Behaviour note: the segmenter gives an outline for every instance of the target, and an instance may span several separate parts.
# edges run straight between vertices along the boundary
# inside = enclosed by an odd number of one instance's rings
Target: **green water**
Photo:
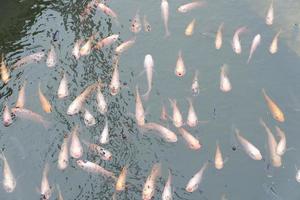
[[[85,149],[83,158],[97,163],[118,175],[124,165],[129,164],[128,180],[129,186],[127,190],[117,194],[117,199],[141,199],[141,191],[153,164],[160,161],[163,168],[162,176],[158,181],[154,199],[161,199],[161,195],[167,176],[167,168],[173,169],[173,198],[195,200],[202,199],[219,200],[224,193],[231,200],[274,199],[284,199],[295,200],[300,198],[299,184],[295,181],[296,165],[300,169],[298,124],[300,115],[297,111],[300,107],[299,83],[300,63],[295,45],[299,43],[297,27],[300,18],[295,14],[300,7],[296,0],[275,4],[275,15],[274,26],[268,27],[264,22],[264,15],[270,2],[232,0],[228,1],[207,1],[207,6],[185,14],[177,13],[177,7],[187,1],[169,1],[170,11],[169,25],[171,34],[169,38],[164,38],[164,28],[160,12],[160,1],[115,0],[107,1],[108,5],[119,14],[120,27],[111,19],[99,11],[94,12],[84,24],[80,23],[79,16],[88,1],[19,1],[2,0],[0,6],[0,48],[10,66],[22,57],[42,50],[49,51],[51,42],[55,45],[59,64],[53,69],[48,68],[44,62],[24,66],[11,72],[11,80],[5,85],[1,82],[0,91],[1,111],[5,100],[11,108],[16,102],[19,87],[27,80],[25,107],[43,115],[52,125],[47,131],[43,126],[27,120],[16,119],[10,127],[0,126],[0,147],[4,151],[13,172],[17,179],[17,187],[11,195],[0,188],[0,200],[17,200],[40,199],[36,189],[40,184],[43,167],[46,162],[50,164],[49,181],[52,186],[59,183],[64,199],[111,199],[114,192],[114,182],[97,175],[90,174],[78,168],[75,159],[70,159],[70,166],[64,171],[57,170],[57,156],[65,133],[69,133],[77,123],[80,127],[80,139],[96,142],[103,128],[105,117],[97,112],[94,94],[87,102],[87,107],[97,119],[97,124],[90,128],[85,127],[82,115],[68,116],[65,111],[74,98],[88,85],[100,79],[109,85],[112,73],[112,59],[114,48],[123,41],[131,38],[135,35],[129,31],[130,21],[139,8],[141,17],[145,14],[153,28],[149,33],[143,31],[136,35],[136,43],[120,57],[120,78],[123,86],[121,92],[116,96],[111,96],[107,86],[103,91],[109,105],[108,113],[110,141],[105,147],[113,153],[113,161],[104,161],[93,155]],[[196,128],[186,128],[199,139],[204,147],[199,151],[193,151],[187,148],[185,142],[171,123],[164,124],[178,134],[178,143],[168,144],[153,134],[141,133],[132,116],[135,110],[134,87],[138,84],[142,93],[147,90],[146,74],[142,74],[145,54],[151,54],[154,59],[153,87],[150,98],[144,105],[147,111],[147,122],[160,122],[160,108],[163,100],[167,106],[168,114],[172,113],[167,98],[176,98],[185,119],[189,108],[186,98],[192,96],[190,89],[195,69],[199,70],[199,80],[202,90],[198,96],[193,97],[194,105],[200,120],[209,120],[208,124],[201,124]],[[283,166],[276,169],[268,165],[269,161],[265,131],[258,122],[261,116],[275,133],[274,125],[278,125],[287,133],[287,144],[290,149],[283,157]],[[71,54],[76,39],[88,39],[92,33],[97,33],[98,39],[114,34],[121,34],[118,42],[110,47],[100,51],[94,51],[89,55],[76,61]],[[205,161],[214,159],[216,141],[219,141],[223,155],[226,161],[224,168],[218,172],[212,162],[205,172],[203,180],[198,190],[191,194],[184,191],[188,180],[198,171]],[[238,144],[234,138],[234,128],[239,128],[244,136],[256,145],[262,152],[265,161],[253,161],[239,146],[235,152],[231,149]],[[272,118],[261,93],[262,87],[279,104],[286,116],[286,122],[280,124]],[[231,47],[231,42],[234,31],[241,26],[248,26],[248,31],[241,38],[243,51],[241,55],[234,54]],[[233,89],[228,93],[224,93],[219,90],[220,66],[225,63],[229,65],[229,76]],[[62,71],[68,74],[70,96],[63,100],[59,100],[56,95]],[[53,112],[49,114],[44,113],[40,105],[37,92],[39,81],[53,108]],[[179,49],[182,50],[187,72],[183,79],[173,75]],[[224,21],[224,43],[220,51],[214,49],[214,38],[216,29]],[[273,56],[269,54],[268,49],[273,37],[280,27],[284,30],[279,40],[279,52]],[[252,39],[259,32],[262,36],[262,41],[253,56],[250,64],[246,64]],[[187,38],[184,34],[185,27],[193,18],[197,19],[194,36]],[[52,36],[55,31],[59,31],[59,40],[53,43]],[[57,191],[53,190],[51,199],[57,199]]]

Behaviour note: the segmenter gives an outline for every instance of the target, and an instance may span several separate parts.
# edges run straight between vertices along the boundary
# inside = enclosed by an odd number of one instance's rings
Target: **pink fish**
[[[42,52],[38,52],[22,58],[15,63],[12,68],[13,69],[20,67],[27,64],[39,62],[43,58],[45,57],[45,53],[41,51]]]
[[[46,121],[43,116],[28,109],[22,108],[12,108],[12,113],[18,117],[26,119],[29,119],[35,122],[41,123],[45,128],[48,128],[50,124],[49,121]]]
[[[7,104],[8,103],[4,103],[3,116],[3,123],[5,127],[8,127],[11,123],[12,125],[13,120],[12,119],[11,113]]]
[[[118,40],[119,36],[118,34],[114,34],[112,35],[111,35],[103,39],[96,44],[94,48],[99,49],[106,47],[112,44]]]
[[[199,1],[195,1],[193,2],[187,3],[178,7],[178,12],[185,13],[186,13],[194,9],[202,7],[207,4],[205,3],[207,2]]]

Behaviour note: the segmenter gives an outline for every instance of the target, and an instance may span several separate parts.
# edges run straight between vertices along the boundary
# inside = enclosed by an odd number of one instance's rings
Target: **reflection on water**
[[[154,163],[162,162],[162,177],[158,179],[155,198],[159,200],[168,176],[168,167],[172,170],[174,199],[297,199],[300,195],[295,177],[296,171],[295,166],[300,166],[298,155],[298,142],[299,100],[299,58],[290,44],[299,40],[299,29],[296,17],[289,16],[289,8],[293,11],[300,8],[296,1],[290,0],[287,4],[294,5],[293,9],[287,6],[275,5],[274,28],[265,26],[263,17],[269,4],[263,5],[239,1],[208,2],[206,7],[184,14],[175,11],[183,2],[170,2],[170,38],[164,38],[165,31],[160,12],[160,1],[110,1],[106,4],[118,13],[118,25],[113,19],[94,9],[82,23],[79,16],[90,1],[9,1],[1,6],[1,16],[0,46],[9,67],[25,56],[42,51],[48,54],[52,44],[55,49],[58,61],[56,67],[51,69],[47,67],[45,59],[11,70],[11,80],[6,84],[0,84],[1,111],[6,101],[11,109],[17,100],[19,89],[26,80],[26,107],[43,116],[51,125],[49,129],[28,120],[16,118],[12,126],[0,128],[0,145],[6,156],[17,179],[17,187],[14,193],[9,194],[0,188],[0,199],[38,199],[39,195],[34,189],[40,185],[43,168],[46,162],[50,164],[49,181],[53,189],[58,183],[65,199],[112,199],[113,194],[116,199],[141,199],[142,189]],[[70,132],[75,125],[80,125],[79,138],[94,143],[98,143],[106,118],[97,111],[96,96],[92,95],[87,101],[86,106],[96,119],[96,126],[86,127],[82,115],[68,116],[66,111],[71,102],[87,87],[99,80],[105,85],[102,91],[108,103],[109,144],[103,146],[114,154],[112,161],[105,161],[89,152],[85,145],[83,158],[96,163],[118,175],[123,167],[128,164],[127,190],[115,194],[113,180],[85,172],[78,168],[75,159],[70,159],[70,166],[64,171],[57,170],[57,158],[65,134]],[[146,132],[138,128],[134,120],[133,114],[135,107],[134,89],[137,84],[143,94],[148,88],[143,66],[145,54],[152,54],[154,61],[153,86],[149,101],[144,101],[147,122],[160,122],[160,114],[162,102],[167,106],[168,115],[172,114],[168,98],[176,99],[185,120],[188,112],[188,104],[187,97],[192,97],[195,109],[200,120],[208,120],[208,123],[201,123],[195,128],[186,128],[204,145],[200,151],[191,151],[170,121],[162,124],[177,133],[178,143],[167,143],[151,132]],[[286,115],[286,122],[278,125],[287,133],[287,144],[289,149],[284,156],[282,168],[270,167],[266,135],[258,120],[261,116],[275,133],[274,126],[278,124],[269,113],[261,92],[262,87],[279,104]],[[120,34],[119,39],[110,46],[100,50],[94,50],[89,55],[76,60],[71,53],[75,42],[80,39],[86,41],[94,34],[96,41],[113,34]],[[219,144],[225,161],[223,170],[216,170],[211,162],[204,174],[203,181],[198,190],[190,194],[185,191],[187,182],[207,160],[213,161],[216,148],[216,140]],[[111,96],[108,86],[112,77],[114,49],[123,42],[136,36],[136,43],[120,56],[119,66],[121,83],[121,92],[115,96]],[[234,128],[240,129],[243,135],[257,146],[263,154],[264,161],[254,161],[244,153],[234,136]],[[131,19],[136,15],[138,9],[141,19],[145,14],[151,26],[151,32],[144,31],[134,34],[130,32]],[[240,26],[247,26],[247,31],[241,37],[243,51],[241,55],[235,55],[232,50],[231,43],[233,32]],[[228,64],[232,91],[223,94],[219,89],[221,65]],[[62,100],[57,98],[57,88],[64,72],[68,76],[70,96]],[[52,104],[53,113],[47,114],[42,110],[38,96],[38,85],[40,81],[44,94]],[[177,56],[181,49],[187,71],[184,77],[178,78],[174,73]],[[279,38],[279,52],[273,56],[268,53],[270,42],[281,26],[284,36]],[[255,52],[250,64],[246,64],[252,39],[259,32],[262,37],[262,42]],[[221,50],[215,50],[214,43],[215,31],[224,22],[224,40]],[[193,97],[190,89],[196,70],[200,87],[200,94]],[[197,23],[193,34],[190,38],[184,35],[185,28],[194,18]],[[54,188],[52,199],[56,198],[57,192]],[[284,22],[287,22],[293,26],[286,26]]]

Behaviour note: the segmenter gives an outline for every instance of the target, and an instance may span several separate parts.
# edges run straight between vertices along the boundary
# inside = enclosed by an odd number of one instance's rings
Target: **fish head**
[[[3,187],[5,191],[9,193],[13,192],[16,186],[16,182],[12,181],[14,182],[8,182],[10,183],[4,182],[3,183]]]
[[[193,192],[197,189],[199,184],[188,184],[186,188],[186,191],[191,193],[192,192]]]
[[[173,135],[169,135],[167,139],[168,142],[177,142],[178,138],[177,140],[177,136],[172,134]]]
[[[6,127],[7,127],[12,124],[13,121],[11,117],[4,117],[3,121],[3,125]]]
[[[154,194],[154,189],[153,184],[151,184],[147,183],[144,187],[142,196],[143,200],[151,200]]]
[[[295,177],[297,182],[299,182],[300,184],[300,171],[299,169],[296,173],[296,177]]]
[[[177,75],[179,77],[183,77],[184,76],[186,71],[185,70],[183,67],[176,67],[175,71],[175,75]]]
[[[77,102],[73,102],[69,107],[67,111],[68,116],[69,115],[73,115],[79,112],[81,107]]]
[[[191,149],[197,150],[201,148],[201,144],[199,142],[196,142],[192,143],[189,145]]]
[[[275,120],[276,120],[280,122],[284,122],[285,121],[285,117],[284,117],[283,113],[279,112],[281,113],[276,113],[274,116]]]
[[[186,13],[187,11],[188,10],[184,7],[180,7],[179,6],[178,11],[182,13]]]
[[[111,94],[114,96],[118,94],[120,89],[118,88],[120,87],[112,86],[111,85],[110,90]]]

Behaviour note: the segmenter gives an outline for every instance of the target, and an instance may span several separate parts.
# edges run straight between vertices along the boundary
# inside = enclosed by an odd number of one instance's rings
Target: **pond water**
[[[11,79],[6,85],[1,81],[0,102],[2,112],[6,101],[10,108],[15,106],[19,89],[26,79],[26,100],[25,107],[41,115],[51,124],[47,130],[40,124],[17,117],[9,127],[0,126],[0,146],[6,157],[17,180],[17,186],[14,192],[8,194],[1,186],[0,199],[11,200],[39,199],[40,195],[35,188],[39,188],[45,163],[49,163],[49,181],[53,189],[51,199],[57,199],[56,183],[60,186],[64,199],[113,199],[141,199],[143,186],[154,164],[158,162],[162,163],[162,175],[157,181],[154,199],[161,199],[161,194],[168,175],[168,167],[172,172],[173,199],[197,200],[202,199],[230,199],[234,200],[267,199],[300,199],[299,185],[295,178],[297,168],[300,168],[299,143],[300,97],[299,93],[300,61],[298,55],[299,33],[298,29],[300,4],[295,0],[280,2],[274,1],[274,25],[266,26],[264,17],[271,1],[230,0],[226,1],[207,1],[205,6],[186,13],[178,13],[177,8],[188,1],[169,1],[169,27],[171,35],[166,38],[160,7],[161,1],[115,0],[104,2],[118,14],[119,24],[99,10],[94,10],[82,24],[79,16],[89,1],[64,0],[56,1],[15,1],[5,0],[0,7],[1,18],[0,47],[9,68],[21,58],[40,51],[48,52],[52,43],[57,54],[57,65],[53,68],[48,68],[44,59],[40,62],[26,65],[10,71]],[[103,91],[108,105],[107,115],[110,140],[104,147],[112,152],[114,158],[110,161],[105,161],[94,155],[84,146],[83,158],[96,163],[118,175],[125,164],[129,166],[127,178],[128,187],[115,195],[115,182],[102,176],[86,172],[78,167],[75,159],[70,158],[68,169],[62,171],[57,168],[58,154],[65,134],[69,134],[74,126],[79,125],[79,136],[81,140],[97,142],[104,127],[105,117],[97,111],[95,94],[87,100],[86,106],[96,118],[97,124],[91,127],[85,126],[82,114],[71,116],[67,115],[67,109],[71,102],[89,85],[99,80],[104,83]],[[151,132],[143,131],[137,126],[134,116],[135,108],[135,86],[139,85],[141,95],[148,89],[144,67],[144,59],[146,54],[152,54],[154,61],[153,86],[148,101],[143,100],[147,122],[157,122],[169,128],[178,135],[178,143],[167,143]],[[169,115],[173,115],[168,98],[176,99],[185,120],[188,112],[188,97],[192,98],[199,119],[209,121],[192,128],[185,125],[186,129],[201,141],[202,147],[199,151],[190,150],[172,122],[161,122],[160,115],[162,101],[166,105]],[[288,150],[282,158],[282,166],[278,168],[271,167],[266,132],[259,122],[260,117],[264,120],[275,134],[275,125],[286,132]],[[78,39],[87,40],[94,33],[97,41],[112,34],[120,34],[118,41],[107,48],[93,51],[88,55],[76,60],[72,54],[73,45]],[[134,37],[136,38],[135,44],[121,55],[119,62],[121,90],[118,95],[112,97],[108,88],[113,72],[112,61],[115,48],[123,42]],[[259,148],[263,156],[263,160],[259,161],[252,160],[243,150],[235,138],[235,128],[239,129],[246,138]],[[287,118],[283,124],[273,119],[262,94],[262,87],[280,107]],[[130,31],[130,24],[138,9],[142,19],[145,14],[151,25],[151,31],[135,34]],[[189,180],[209,159],[209,164],[199,188],[193,193],[186,192],[185,188]],[[235,29],[246,25],[247,31],[241,35],[242,52],[239,56],[232,51],[231,42]],[[228,73],[232,86],[232,91],[225,93],[219,89],[220,79],[220,69],[223,64],[228,64]],[[67,73],[70,95],[64,99],[57,99],[57,90],[63,72]],[[39,82],[44,94],[52,104],[52,112],[48,114],[43,111],[38,96],[38,86]],[[179,50],[181,49],[186,68],[186,75],[179,78],[174,73]],[[217,141],[220,145],[225,162],[224,168],[218,171],[213,164]],[[252,40],[257,33],[261,34],[261,42],[248,65],[247,60]],[[218,50],[214,47],[215,34],[221,22],[224,24],[222,49]],[[282,33],[279,38],[279,51],[272,56],[268,51],[271,41],[281,27]],[[200,92],[196,97],[191,94],[191,85],[196,69],[199,73]],[[185,26],[195,18],[196,20],[194,33],[190,38],[184,35]],[[53,41],[53,36],[56,31],[57,41]]]

